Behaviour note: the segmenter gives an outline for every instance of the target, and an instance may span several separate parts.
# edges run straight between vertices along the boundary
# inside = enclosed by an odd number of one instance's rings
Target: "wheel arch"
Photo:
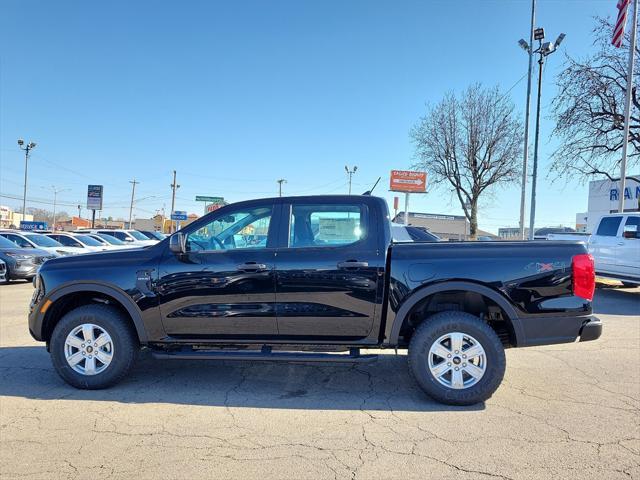
[[[46,297],[52,302],[42,320],[42,337],[48,344],[53,329],[62,316],[77,305],[72,299],[83,299],[78,305],[94,303],[100,303],[100,299],[105,299],[116,302],[112,304],[129,316],[141,344],[147,343],[148,338],[140,310],[133,300],[122,290],[114,286],[105,284],[89,282],[83,282],[59,287]],[[71,302],[71,308],[60,308],[65,307]]]
[[[477,294],[487,298],[492,301],[503,310],[507,318],[505,319],[511,326],[515,339],[516,345],[522,345],[524,342],[524,331],[515,308],[503,295],[487,286],[468,281],[449,281],[426,286],[414,292],[403,302],[394,319],[389,336],[387,340],[388,344],[392,346],[398,346],[400,334],[403,326],[417,305],[436,294],[455,291],[468,292]]]

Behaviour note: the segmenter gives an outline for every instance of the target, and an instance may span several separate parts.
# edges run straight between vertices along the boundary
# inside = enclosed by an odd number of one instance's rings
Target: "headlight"
[[[13,253],[7,252],[6,254],[19,261],[23,261],[31,259],[32,257],[28,255]]]

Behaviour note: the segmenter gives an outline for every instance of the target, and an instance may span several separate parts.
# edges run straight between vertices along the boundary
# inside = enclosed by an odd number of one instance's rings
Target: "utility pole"
[[[352,177],[356,172],[358,167],[356,166],[352,167],[354,168],[350,170],[348,166],[345,166],[345,170],[349,176],[349,192],[348,190],[349,195],[351,195],[352,189]]]
[[[287,183],[287,180],[283,178],[279,179],[278,178],[277,182],[279,185],[279,197],[282,197],[282,187],[283,183]]]
[[[135,177],[133,180],[128,182],[132,184],[132,191],[130,207],[129,218],[129,229],[132,229],[132,214],[134,201],[135,189],[136,185],[140,183],[135,180]]]
[[[538,65],[539,63],[538,82],[537,101],[536,124],[534,143],[534,148],[533,169],[531,197],[529,235],[529,240],[534,240],[535,231],[536,197],[538,162],[538,153],[540,124],[541,96],[542,80],[544,61],[545,57],[555,52],[565,37],[565,33],[561,33],[556,40],[556,42],[543,42],[545,35],[544,28],[537,28],[534,32],[534,39],[539,41],[539,47],[533,53],[539,54]]]
[[[36,142],[30,142],[24,147],[24,139],[18,139],[17,143],[21,149],[25,151],[25,163],[24,186],[23,194],[22,217],[22,221],[25,221],[26,209],[26,201],[27,185],[28,163],[29,156],[32,149],[36,147]]]
[[[634,0],[633,13],[631,19],[631,36],[629,48],[629,53],[625,107],[623,137],[623,150],[621,163],[620,184],[619,200],[618,213],[624,213],[624,206],[626,183],[626,178],[627,156],[630,122],[630,116],[632,100],[632,88],[633,82],[634,60],[636,45],[637,21],[638,0]]]
[[[519,42],[520,46],[528,53],[528,78],[526,99],[525,116],[524,146],[523,157],[523,166],[521,191],[520,214],[519,224],[520,232],[520,240],[526,239],[525,232],[526,189],[528,170],[529,131],[531,89],[532,85],[533,57],[534,53],[532,47],[534,39],[536,0],[532,0],[530,34],[528,45],[522,38]]]
[[[175,200],[176,190],[181,187],[176,182],[176,172],[177,171],[173,170],[173,181],[171,185],[170,186],[172,189],[172,196],[171,211],[171,215],[173,215],[175,208]],[[175,230],[175,224],[173,221],[171,224],[171,232],[172,234]]]
[[[81,219],[82,219],[81,213],[81,209],[82,207],[80,203],[77,205],[78,211],[78,218]]]

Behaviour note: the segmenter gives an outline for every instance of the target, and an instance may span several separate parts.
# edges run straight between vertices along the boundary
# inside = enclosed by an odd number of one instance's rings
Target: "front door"
[[[277,327],[275,311],[275,248],[271,248],[275,241],[272,233],[275,229],[273,219],[276,208],[271,204],[254,204],[225,207],[193,225],[182,229],[186,235],[186,254],[177,254],[167,251],[159,267],[156,289],[159,297],[164,329],[170,335],[177,338],[216,338],[220,339],[249,338],[268,338],[277,334]]]
[[[376,248],[376,232],[372,230],[368,208],[364,203],[332,202],[326,200],[322,203],[295,203],[283,206],[282,222],[289,227],[284,233],[281,229],[281,237],[285,237],[283,248],[278,250],[278,261],[276,295],[278,310],[278,327],[280,337],[314,342],[331,341],[355,341],[366,338],[372,332],[377,296],[378,275],[382,270],[382,258]]]

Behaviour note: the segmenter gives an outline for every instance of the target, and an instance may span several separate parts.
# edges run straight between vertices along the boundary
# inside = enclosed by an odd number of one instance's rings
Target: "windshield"
[[[124,242],[117,238],[110,235],[104,234],[97,234],[98,237],[102,238],[102,239],[110,244],[115,245],[125,245],[125,242]]]
[[[24,234],[23,236],[38,246],[45,247],[62,247],[63,245],[55,240],[51,238],[44,235],[36,234]]]
[[[150,239],[141,233],[135,230],[128,230],[127,233],[129,234],[137,240],[147,241]]]
[[[0,236],[0,248],[9,248],[14,249],[19,248],[16,244],[9,240],[4,237]]]
[[[75,238],[84,244],[88,246],[102,246],[102,244],[93,238],[87,235],[74,235],[73,238]]]

